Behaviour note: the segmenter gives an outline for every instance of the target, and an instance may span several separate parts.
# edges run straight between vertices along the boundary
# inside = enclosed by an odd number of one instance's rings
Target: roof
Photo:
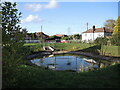
[[[55,36],[61,37],[65,36],[62,34],[56,34]]]
[[[47,37],[49,36],[47,35],[42,32],[35,32],[37,36],[39,36],[43,35]]]
[[[105,32],[112,33],[114,31],[106,28],[95,28],[95,29],[94,33],[101,32]],[[90,29],[84,32],[82,33],[93,33],[93,29]]]

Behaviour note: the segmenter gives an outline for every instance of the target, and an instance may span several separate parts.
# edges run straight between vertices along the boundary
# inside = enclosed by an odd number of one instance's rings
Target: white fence
[[[39,43],[41,41],[39,40],[25,40],[26,43]]]

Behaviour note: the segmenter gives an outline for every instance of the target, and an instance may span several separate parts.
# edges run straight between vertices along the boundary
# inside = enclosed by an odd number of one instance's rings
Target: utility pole
[[[43,46],[44,47],[45,47],[44,36],[42,35],[43,33],[43,28],[41,24],[41,42]]]
[[[41,44],[42,42],[42,24],[41,26]]]
[[[87,31],[88,29],[88,21],[86,25],[87,25]]]
[[[41,26],[41,33],[42,31],[42,24]]]

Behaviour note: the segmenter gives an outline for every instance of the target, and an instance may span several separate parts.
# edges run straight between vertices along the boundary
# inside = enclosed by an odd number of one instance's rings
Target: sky
[[[42,30],[45,34],[49,35],[62,34],[80,34],[85,31],[86,31],[87,27],[86,24],[88,21],[88,27],[89,29],[94,25],[97,27],[95,28],[99,28],[104,26],[104,22],[109,19],[113,19],[116,20],[118,16],[118,2],[94,2],[96,0],[91,0],[92,2],[56,2],[56,0],[50,0],[47,2],[17,2],[17,7],[20,13],[21,12],[22,12],[21,25],[23,28],[27,28],[28,33],[41,32],[41,24],[42,26]]]

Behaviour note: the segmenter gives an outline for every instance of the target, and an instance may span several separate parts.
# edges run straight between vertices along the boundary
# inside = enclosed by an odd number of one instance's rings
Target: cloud
[[[27,4],[25,5],[25,9],[26,9],[34,11],[38,11],[43,8],[43,5],[39,4]]]
[[[33,16],[34,15],[28,15],[28,17],[26,17],[26,18],[21,20],[21,24],[22,23],[35,22],[42,22],[44,20],[37,15]]]
[[[51,0],[48,4],[44,5],[44,8],[56,8],[57,7],[57,3],[56,0]]]
[[[57,7],[57,1],[56,0],[52,0],[47,4],[34,4],[36,3],[32,4],[27,4],[25,5],[25,9],[31,10],[36,12],[42,10],[40,9],[44,9],[48,8],[46,9],[55,8]]]

